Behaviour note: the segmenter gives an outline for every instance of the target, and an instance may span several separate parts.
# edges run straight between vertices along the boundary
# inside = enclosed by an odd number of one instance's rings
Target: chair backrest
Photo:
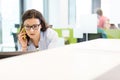
[[[107,38],[120,39],[120,29],[105,29],[104,31],[106,32]]]

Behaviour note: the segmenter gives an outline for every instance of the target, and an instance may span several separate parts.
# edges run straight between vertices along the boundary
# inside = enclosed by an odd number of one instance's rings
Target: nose
[[[32,31],[33,33],[34,30],[31,26],[30,31]]]

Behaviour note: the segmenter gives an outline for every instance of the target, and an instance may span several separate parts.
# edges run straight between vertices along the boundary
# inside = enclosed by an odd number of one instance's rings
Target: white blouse
[[[39,50],[38,49],[41,50],[43,50],[57,47],[58,41],[58,36],[57,31],[56,33],[53,29],[49,28],[45,31],[40,33],[40,40],[38,46],[38,47],[36,50],[36,48],[30,40],[28,44],[29,44],[29,45],[27,49],[29,51]]]

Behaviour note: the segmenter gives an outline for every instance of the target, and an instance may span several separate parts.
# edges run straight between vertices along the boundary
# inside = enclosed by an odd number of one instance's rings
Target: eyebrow
[[[35,24],[29,25],[30,24],[25,24],[25,26],[31,26],[36,25],[40,25],[40,22],[39,24]]]

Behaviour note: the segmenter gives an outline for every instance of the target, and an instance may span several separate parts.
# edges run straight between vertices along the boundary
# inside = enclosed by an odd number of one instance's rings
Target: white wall
[[[120,5],[120,0],[110,0],[110,18],[111,22],[116,23],[120,23],[120,9],[119,11]]]
[[[111,23],[117,24],[120,23],[120,9],[119,11],[120,5],[120,0],[102,0],[102,7],[104,14],[104,15],[109,17]],[[118,25],[116,25],[116,26],[117,26]]]
[[[49,24],[52,24],[54,28],[55,27],[66,27],[68,24],[68,0],[49,0]]]
[[[19,4],[19,0],[1,0],[1,8],[2,22],[2,33],[3,31],[2,35],[3,39],[2,37],[3,41],[2,39],[3,43],[11,43],[9,44],[14,43],[13,38],[13,36],[11,34],[11,30],[15,25],[13,24],[19,24],[20,20],[19,22],[20,18]]]
[[[42,13],[43,13],[43,0],[24,0],[25,4],[25,10],[32,9],[36,9]]]
[[[110,0],[101,0],[101,8],[103,11],[103,15],[108,16],[106,17],[110,17],[110,8],[111,4],[110,6]]]
[[[2,21],[1,8],[1,0],[0,1],[0,45],[2,42]]]
[[[76,26],[78,29],[80,34],[81,33],[97,33],[97,15],[93,15],[92,12],[92,4],[91,0],[76,0]]]
[[[91,13],[92,9],[91,11],[92,7],[91,4],[91,0],[76,0],[76,24],[79,24],[80,16],[83,15],[91,14]]]

